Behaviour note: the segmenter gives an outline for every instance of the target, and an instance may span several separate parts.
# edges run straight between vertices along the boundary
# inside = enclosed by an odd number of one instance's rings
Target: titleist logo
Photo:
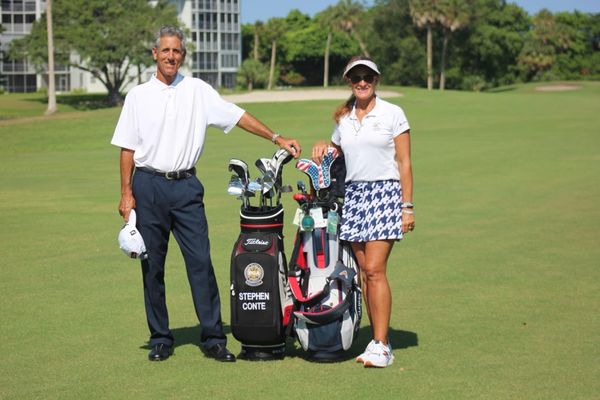
[[[256,238],[249,238],[245,241],[244,245],[269,245],[269,242],[265,240],[261,240]]]

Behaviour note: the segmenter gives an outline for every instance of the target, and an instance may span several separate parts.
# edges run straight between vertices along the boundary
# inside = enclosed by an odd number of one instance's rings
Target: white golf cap
[[[143,239],[136,227],[136,215],[135,210],[131,210],[128,221],[119,232],[118,237],[119,248],[130,258],[135,258],[144,259],[148,258],[146,251],[146,247]]]
[[[353,68],[359,65],[363,65],[369,68],[375,72],[379,75],[380,75],[380,71],[379,71],[377,66],[373,61],[367,60],[356,60],[348,65],[345,69],[342,77],[346,77],[347,73]]]

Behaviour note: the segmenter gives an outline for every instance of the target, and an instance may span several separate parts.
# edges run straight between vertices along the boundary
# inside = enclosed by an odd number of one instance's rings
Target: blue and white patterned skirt
[[[379,240],[399,240],[403,238],[402,227],[401,197],[402,193],[400,182],[395,180],[383,180],[385,181],[355,182],[346,183],[345,193],[340,232],[340,239],[352,242],[365,242]]]

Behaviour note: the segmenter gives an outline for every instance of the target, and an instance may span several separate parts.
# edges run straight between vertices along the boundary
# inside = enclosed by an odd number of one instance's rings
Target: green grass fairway
[[[390,337],[395,348],[396,364],[384,370],[365,370],[351,360],[326,366],[305,361],[297,344],[288,341],[288,355],[282,362],[239,362],[226,365],[204,358],[198,347],[199,332],[182,258],[173,240],[167,262],[167,299],[176,342],[175,355],[163,364],[147,362],[147,336],[139,264],[120,253],[115,239],[122,223],[117,211],[119,196],[118,150],[109,144],[119,111],[113,108],[82,112],[72,104],[61,105],[58,116],[35,117],[45,106],[13,95],[0,96],[0,113],[12,117],[0,122],[0,294],[0,399],[370,399],[593,399],[600,395],[600,83],[581,83],[582,89],[562,92],[536,92],[532,84],[494,93],[441,92],[400,87],[405,96],[392,99],[406,110],[412,129],[417,229],[395,247],[388,266],[394,301]],[[222,297],[223,315],[231,350],[238,354],[241,345],[229,334],[229,254],[238,233],[238,201],[226,195],[228,158],[242,158],[252,165],[257,157],[271,156],[276,147],[236,128],[228,136],[211,129],[198,172],[204,183],[214,263]],[[335,100],[245,105],[247,109],[276,130],[300,140],[306,157],[314,140],[330,136]],[[291,250],[294,232],[291,220],[295,207],[289,195],[283,200],[286,208],[286,249]],[[359,354],[370,339],[366,315],[360,337],[349,355]],[[302,176],[290,166],[284,171],[284,181],[293,184]]]

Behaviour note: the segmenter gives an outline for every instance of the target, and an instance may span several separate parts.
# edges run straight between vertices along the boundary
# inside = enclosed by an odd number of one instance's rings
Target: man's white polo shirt
[[[111,143],[117,146],[135,151],[134,158],[136,167],[147,167],[164,172],[190,169],[194,167],[202,152],[205,141],[206,128],[213,125],[227,133],[235,126],[245,111],[236,105],[226,101],[207,83],[199,79],[187,77],[178,74],[172,85],[166,85],[153,75],[149,81],[135,87],[128,93],[117,125]]]
[[[350,113],[342,117],[335,128],[331,139],[333,143],[341,147],[345,156],[346,168],[346,182],[357,181],[399,180],[400,178],[395,149],[394,138],[410,129],[406,116],[401,108],[376,96],[376,106],[360,122],[356,116],[354,106]]]

